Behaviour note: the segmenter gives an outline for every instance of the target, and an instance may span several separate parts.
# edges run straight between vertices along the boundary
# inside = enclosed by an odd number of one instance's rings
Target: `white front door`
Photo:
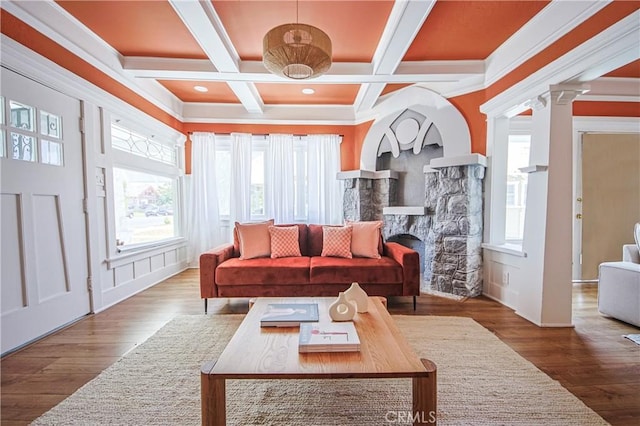
[[[87,285],[88,278],[86,229],[84,212],[83,153],[79,127],[80,101],[67,96],[33,81],[5,68],[0,68],[2,105],[0,162],[1,280],[1,352],[4,353],[45,334],[90,312],[90,296]]]

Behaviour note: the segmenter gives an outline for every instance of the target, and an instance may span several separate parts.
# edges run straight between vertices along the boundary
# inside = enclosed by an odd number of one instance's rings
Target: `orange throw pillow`
[[[269,226],[268,231],[269,229],[271,244],[271,258],[292,257],[300,257],[301,255],[299,243],[299,230],[297,226],[288,226],[284,227],[276,226]]]
[[[381,230],[383,223],[382,221],[375,221],[353,222],[347,221],[347,225],[352,226],[351,249],[352,255],[355,257],[362,257],[380,259],[379,247]]]
[[[271,253],[271,247],[270,236],[268,228],[273,225],[274,221],[270,219],[269,221],[257,223],[247,223],[243,224],[236,222],[235,224],[235,228],[237,232],[239,243],[240,259],[249,259],[261,257],[269,257]]]
[[[323,226],[323,246],[321,256],[330,257],[335,257],[352,258],[351,247],[351,240],[352,230],[351,226],[335,227],[337,226]]]

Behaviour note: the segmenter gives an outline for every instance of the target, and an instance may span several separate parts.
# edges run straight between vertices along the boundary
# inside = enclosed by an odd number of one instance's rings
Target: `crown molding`
[[[239,104],[193,103],[185,103],[183,113],[185,123],[222,123],[245,124],[291,124],[326,125],[355,125],[355,113],[351,105],[328,105],[324,106],[306,105],[278,105],[268,106],[262,114],[250,114]]]

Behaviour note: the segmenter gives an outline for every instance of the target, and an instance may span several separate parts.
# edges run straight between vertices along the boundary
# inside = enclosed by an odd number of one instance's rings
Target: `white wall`
[[[114,212],[111,204],[112,184],[111,175],[110,140],[105,140],[106,128],[110,126],[109,113],[114,112],[127,117],[131,122],[171,139],[179,144],[184,142],[184,135],[170,128],[86,81],[80,79],[72,73],[22,46],[9,38],[2,36],[2,64],[45,85],[82,101],[82,112],[84,127],[85,167],[84,176],[77,176],[85,181],[87,230],[88,238],[87,245],[92,293],[92,312],[98,312],[185,269],[187,265],[186,242],[184,238],[177,238],[169,243],[129,253],[119,253],[115,243]]]

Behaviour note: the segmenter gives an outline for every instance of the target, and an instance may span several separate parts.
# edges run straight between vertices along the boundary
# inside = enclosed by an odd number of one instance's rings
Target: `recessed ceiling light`
[[[194,90],[198,91],[199,92],[208,92],[208,88],[203,86],[197,85],[195,87],[194,85]]]
[[[311,88],[303,88],[302,91],[303,94],[308,94],[306,95],[314,94],[315,92],[315,90]]]

